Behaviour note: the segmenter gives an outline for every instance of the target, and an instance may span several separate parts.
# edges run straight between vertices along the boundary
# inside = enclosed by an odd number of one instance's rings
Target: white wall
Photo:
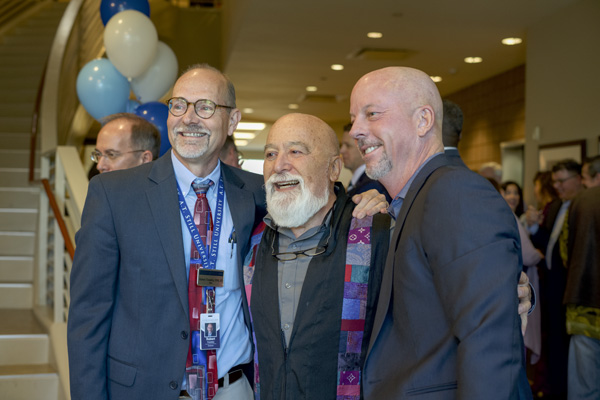
[[[530,203],[533,198],[533,186],[531,182],[538,169],[538,147],[542,145],[582,139],[587,139],[587,156],[598,154],[598,143],[600,135],[600,0],[582,0],[537,23],[527,33],[526,90],[526,121],[525,172],[526,198]],[[533,135],[536,127],[539,127],[539,139],[535,139]]]

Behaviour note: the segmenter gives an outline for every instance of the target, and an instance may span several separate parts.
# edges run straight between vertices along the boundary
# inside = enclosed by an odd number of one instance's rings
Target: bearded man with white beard
[[[340,184],[336,184],[342,166],[336,134],[325,122],[313,116],[301,114],[290,114],[279,119],[270,130],[265,148],[264,174],[267,200],[266,226],[253,243],[262,235],[262,239],[251,262],[246,262],[244,274],[254,326],[260,393],[262,398],[271,399],[307,398],[312,399],[334,399],[338,396],[360,396],[360,372],[370,335],[370,330],[389,241],[390,217],[385,213],[358,220],[351,216],[355,206]]]

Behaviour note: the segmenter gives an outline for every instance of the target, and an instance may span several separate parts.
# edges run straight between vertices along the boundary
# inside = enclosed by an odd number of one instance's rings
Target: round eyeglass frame
[[[208,119],[212,117],[215,113],[218,108],[234,109],[235,107],[224,105],[218,104],[211,100],[207,99],[200,99],[195,102],[191,102],[186,99],[182,97],[174,97],[167,100],[167,104],[169,111],[173,116],[180,117],[186,114],[190,105],[193,104],[194,108],[193,109],[197,116],[203,119]],[[178,113],[174,112],[172,108],[172,104],[174,100],[179,100],[185,103],[185,108],[182,113]],[[198,111],[198,104],[205,104],[212,105],[213,109],[209,116],[206,112],[202,116]]]

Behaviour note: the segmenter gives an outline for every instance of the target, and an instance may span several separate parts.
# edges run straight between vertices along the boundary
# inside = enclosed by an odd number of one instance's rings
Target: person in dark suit
[[[236,107],[234,86],[221,72],[207,65],[196,65],[181,76],[175,84],[170,107],[177,98],[177,110],[170,109],[167,123],[172,149],[156,161],[126,170],[100,175],[91,181],[82,218],[82,226],[76,237],[77,247],[71,275],[71,300],[68,324],[68,340],[71,393],[73,399],[177,399],[182,393],[191,334],[188,312],[188,269],[190,264],[191,238],[180,209],[178,184],[188,207],[192,209],[197,197],[190,185],[195,178],[210,178],[214,183],[206,195],[214,213],[221,177],[224,185],[224,199],[217,263],[224,272],[224,287],[216,288],[216,308],[222,328],[221,348],[217,353],[219,388],[214,399],[248,399],[253,397],[252,390],[240,369],[252,360],[252,342],[249,326],[250,322],[246,298],[243,294],[242,260],[249,248],[250,233],[267,212],[262,177],[218,162],[219,152],[227,136],[232,135],[242,115]]]
[[[568,355],[568,399],[579,399],[600,398],[600,381],[598,377],[600,354],[600,248],[598,244],[600,240],[600,173],[600,155],[585,161],[582,168],[583,183],[588,188],[573,199],[568,216],[568,251],[566,288],[564,298],[566,309],[566,322],[567,332],[570,336]]]
[[[442,104],[438,90],[427,74],[411,68],[391,67],[369,73],[361,78],[351,93],[352,138],[356,139],[370,176],[379,180],[394,197],[392,204],[396,221],[387,259],[363,377],[364,399],[434,398],[439,399],[530,399],[531,395],[523,364],[524,349],[514,290],[522,268],[519,237],[515,219],[505,202],[485,179],[462,167],[454,167],[443,153],[441,116]]]
[[[350,170],[353,174],[350,182],[346,189],[347,189],[347,194],[351,197],[371,189],[375,189],[380,193],[384,194],[388,203],[392,200],[384,186],[376,180],[369,178],[366,172],[366,166],[363,161],[360,153],[353,139],[350,137],[349,132],[352,126],[351,124],[344,125],[344,130],[340,147],[340,153],[342,156],[344,167]]]
[[[446,156],[451,163],[453,165],[466,167],[458,151],[458,145],[462,136],[463,118],[463,113],[460,107],[455,103],[445,98],[442,103],[443,107],[442,139]]]

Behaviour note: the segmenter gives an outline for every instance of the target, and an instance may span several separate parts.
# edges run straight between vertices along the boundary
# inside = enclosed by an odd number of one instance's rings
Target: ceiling
[[[443,78],[438,84],[442,97],[525,63],[528,27],[578,0],[421,0],[417,1],[385,0],[360,1],[356,0],[223,0],[224,22],[222,68],[235,84],[239,109],[252,108],[255,112],[243,115],[243,121],[273,122],[284,114],[294,111],[287,108],[291,102],[299,105],[298,111],[315,115],[336,127],[348,122],[349,95],[355,82],[367,72],[390,65],[410,66]],[[356,57],[356,53],[364,49],[396,50],[396,59],[381,60]],[[246,146],[245,151],[263,150],[265,132]],[[514,46],[500,44],[504,37],[522,37],[524,43]],[[462,60],[470,55],[484,58],[481,64],[467,64]],[[382,32],[382,39],[369,39],[366,34],[372,31]],[[308,96],[305,88],[311,84],[319,89]],[[343,71],[332,71],[331,64],[344,64]]]

